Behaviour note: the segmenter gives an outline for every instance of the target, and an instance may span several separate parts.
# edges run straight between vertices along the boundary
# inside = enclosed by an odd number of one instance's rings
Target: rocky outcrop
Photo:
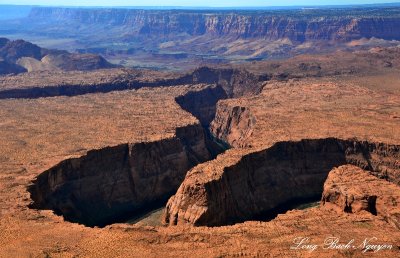
[[[400,19],[399,10],[395,8],[388,11],[384,8],[368,9],[318,9],[305,11],[301,9],[295,10],[265,11],[214,11],[206,10],[202,11],[180,10],[140,10],[118,9],[88,9],[66,8],[47,8],[39,7],[33,8],[29,16],[31,20],[38,21],[46,19],[53,22],[66,23],[77,22],[85,24],[105,24],[109,26],[130,28],[131,36],[139,36],[166,37],[174,35],[184,34],[193,36],[210,35],[214,37],[241,38],[261,38],[271,40],[288,39],[294,42],[302,42],[318,40],[347,40],[373,37],[391,40],[399,38]]]
[[[311,200],[320,199],[323,189],[323,185],[330,171],[335,167],[346,164],[352,164],[369,171],[378,177],[383,178],[396,184],[400,183],[400,146],[353,140],[343,140],[332,138],[327,139],[305,140],[297,142],[279,142],[267,149],[245,155],[236,164],[208,173],[207,165],[194,168],[187,176],[175,195],[168,202],[164,218],[164,223],[172,225],[189,223],[198,226],[217,226],[230,224],[256,218],[261,220],[268,217],[286,205]]]
[[[400,201],[400,189],[398,185],[384,181],[373,176],[369,173],[357,167],[350,165],[346,165],[332,170],[324,184],[324,189],[321,202],[324,207],[334,208],[347,213],[358,213],[365,211],[377,216],[383,217],[383,219],[398,229],[400,229],[400,211],[398,204]]]
[[[176,129],[175,137],[152,142],[126,144],[89,151],[85,156],[65,160],[39,175],[29,188],[33,202],[30,207],[38,209],[51,209],[57,214],[63,216],[66,220],[80,223],[90,226],[103,226],[107,224],[124,220],[165,201],[175,192],[183,180],[188,170],[198,164],[214,158],[222,150],[209,139],[200,125],[192,125]]]
[[[2,58],[10,62],[14,62],[15,63],[19,58],[24,57],[30,57],[39,60],[43,57],[42,49],[38,46],[29,42],[22,40],[18,40],[12,41],[7,39],[3,39],[3,42],[7,42],[1,47],[0,52],[0,54]]]
[[[212,122],[210,129],[213,134],[218,138],[223,140],[229,144],[234,147],[251,147],[246,144],[246,139],[252,135],[253,129],[256,123],[256,119],[249,107],[235,106],[231,107],[228,103],[224,102],[218,102],[215,118]]]
[[[13,69],[11,73],[17,73],[25,71],[38,71],[58,69],[68,71],[78,70],[83,71],[105,68],[111,68],[116,66],[109,63],[102,57],[98,55],[88,54],[72,54],[66,51],[45,49],[24,40],[18,40],[12,41],[5,38],[0,38],[0,58],[15,66],[19,67],[19,69]],[[8,74],[9,70],[3,69],[0,74]],[[32,59],[29,63],[25,59],[27,58]],[[35,61],[34,65],[31,64]]]
[[[61,70],[57,67],[51,64],[47,64],[41,61],[34,58],[28,57],[20,57],[16,62],[17,65],[24,68],[29,72],[42,71],[58,71]]]
[[[102,57],[103,56],[92,54],[85,54],[67,53],[62,54],[49,54],[45,56],[41,60],[41,62],[54,66],[62,70],[67,71],[72,71],[76,70],[83,71],[88,71],[97,69],[112,68],[117,66],[111,64]]]

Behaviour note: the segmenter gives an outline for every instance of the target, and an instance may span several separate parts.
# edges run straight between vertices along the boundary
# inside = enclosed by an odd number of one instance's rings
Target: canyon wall
[[[231,107],[228,103],[224,102],[218,102],[216,110],[215,119],[211,122],[210,130],[216,137],[228,143],[234,147],[251,147],[246,143],[246,139],[252,135],[254,127],[256,123],[256,117],[252,113],[249,107],[235,106]]]
[[[31,208],[42,209],[51,209],[57,214],[62,216],[69,221],[81,223],[88,226],[104,226],[108,224],[123,221],[155,208],[166,202],[169,197],[174,194],[190,169],[196,165],[211,160],[227,149],[229,145],[213,136],[208,130],[208,125],[214,117],[218,100],[228,97],[222,87],[218,85],[195,91],[190,91],[176,98],[178,104],[198,119],[201,124],[190,125],[176,129],[175,137],[152,142],[131,143],[89,151],[85,156],[65,160],[39,175],[28,189],[33,201]]]
[[[158,37],[173,36],[185,34],[192,36],[210,35],[214,37],[247,38],[261,38],[270,40],[289,39],[294,42],[302,42],[318,40],[340,40],[345,41],[353,39],[376,37],[389,40],[400,39],[400,13],[399,8],[387,9],[383,8],[369,9],[326,9],[304,10],[252,11],[229,10],[225,11],[195,10],[140,10],[118,9],[90,9],[68,8],[56,8],[34,7],[28,17],[34,22],[47,20],[60,23],[101,24],[113,27],[124,27],[128,38],[134,36],[151,36]]]
[[[198,164],[213,158],[222,151],[218,146],[212,143],[200,125],[191,125],[177,129],[175,137],[152,142],[126,144],[89,151],[84,157],[67,159],[39,175],[29,188],[33,202],[30,207],[40,209],[52,209],[56,214],[64,216],[66,220],[80,223],[90,226],[103,226],[107,224],[124,220],[160,204],[175,192],[183,180],[188,170]]]
[[[267,76],[258,76],[243,69],[225,68],[214,68],[205,66],[194,70],[193,72],[189,73],[181,78],[180,78],[179,84],[194,84],[198,83],[209,84],[216,84],[222,87],[226,94],[228,98],[237,97],[255,95],[260,93],[262,89],[262,82],[270,78]]]
[[[346,164],[352,164],[369,171],[378,177],[399,184],[400,180],[400,146],[352,140],[341,140],[333,138],[328,139],[304,140],[297,142],[280,142],[267,149],[246,155],[233,166],[225,167],[222,172],[215,171],[214,176],[208,177],[206,172],[189,173],[177,192],[168,202],[164,218],[164,222],[171,225],[188,223],[198,226],[218,226],[231,224],[251,219],[264,219],[275,213],[280,207],[302,201],[319,199],[322,193],[324,184],[329,172],[335,167]]]

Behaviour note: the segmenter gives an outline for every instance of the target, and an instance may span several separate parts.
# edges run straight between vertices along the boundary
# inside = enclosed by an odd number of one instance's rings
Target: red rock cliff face
[[[253,129],[256,123],[256,118],[251,112],[248,107],[244,107],[238,106],[230,107],[227,103],[219,102],[217,107],[217,111],[215,117],[211,124],[210,129],[213,134],[218,138],[224,140],[232,146],[237,147],[248,147],[246,143],[246,139],[252,135]]]
[[[387,14],[382,10],[368,10],[364,13],[360,10],[314,10],[306,12],[299,10],[290,10],[277,12],[265,11],[224,11],[152,10],[100,9],[38,8],[33,8],[29,17],[34,21],[46,19],[58,22],[71,22],[76,21],[86,24],[106,24],[112,26],[121,26],[134,35],[145,35],[162,36],[182,34],[195,35],[210,35],[222,37],[247,38],[260,38],[274,40],[287,38],[295,42],[303,42],[313,40],[347,40],[365,37],[374,37],[386,39],[400,39],[400,17],[397,12]]]
[[[377,176],[398,184],[400,179],[400,165],[398,161],[400,154],[400,146],[330,138],[314,140],[304,140],[297,142],[280,142],[265,150],[246,155],[233,166],[225,167],[221,173],[208,177],[205,172],[189,173],[177,192],[168,202],[164,220],[166,224],[174,225],[187,223],[199,226],[217,226],[230,224],[256,218],[262,218],[274,212],[277,207],[302,200],[319,199],[322,193],[324,183],[330,171],[335,167],[346,164],[351,164],[370,171]]]
[[[346,165],[335,169],[331,171],[324,185],[324,189],[321,202],[324,207],[338,209],[342,212],[351,213],[355,213],[368,212],[376,216],[379,216],[396,228],[400,230],[400,210],[397,204],[400,200],[400,190],[399,185],[381,180],[371,175],[366,171],[354,166]]]
[[[160,201],[164,201],[175,192],[184,178],[187,171],[197,164],[204,162],[213,158],[211,147],[202,127],[197,124],[176,129],[176,137],[154,142],[127,144],[91,151],[82,157],[65,160],[41,174],[29,189],[33,202],[32,207],[42,209],[53,209],[56,214],[63,215],[66,220],[80,223],[90,226],[102,226],[112,222],[120,221],[133,214],[151,206]]]

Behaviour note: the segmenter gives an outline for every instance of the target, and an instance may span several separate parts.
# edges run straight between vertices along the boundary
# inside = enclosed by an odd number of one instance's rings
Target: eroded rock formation
[[[319,9],[306,11],[302,10],[258,11],[224,11],[168,10],[138,10],[116,9],[98,9],[46,8],[40,7],[32,9],[29,18],[36,21],[45,19],[60,23],[70,23],[76,21],[87,24],[106,24],[113,27],[123,26],[130,28],[130,36],[139,36],[166,37],[173,35],[182,34],[194,36],[209,35],[215,37],[254,38],[260,38],[272,40],[287,39],[296,42],[302,42],[316,40],[345,40],[358,39],[364,37],[369,38],[374,37],[386,39],[400,39],[398,28],[400,28],[400,21],[397,9],[386,14],[385,9],[371,9],[367,12],[362,9],[339,9],[327,10]]]
[[[323,206],[330,208],[336,208],[343,212],[352,213],[358,213],[365,211],[377,216],[383,217],[383,219],[400,230],[400,210],[398,206],[400,199],[400,190],[398,185],[382,180],[359,168],[351,165],[345,165],[331,171],[324,185],[324,189],[321,202]]]
[[[32,43],[22,40],[17,40],[13,41],[5,38],[0,38],[0,58],[9,63],[15,69],[0,69],[0,74],[18,73],[28,71],[51,71],[58,70],[71,71],[76,70],[85,71],[103,68],[112,68],[116,66],[108,62],[101,56],[93,54],[72,54],[66,51],[48,49],[40,47]]]
[[[210,129],[213,134],[217,137],[223,140],[231,145],[235,147],[247,147],[246,139],[252,135],[253,129],[256,123],[256,119],[249,107],[236,106],[230,107],[227,103],[223,102],[219,102],[216,110],[215,118],[212,123]]]
[[[215,171],[211,175],[202,169],[206,170],[208,166],[202,166],[198,172],[196,168],[189,173],[177,192],[168,202],[164,219],[165,223],[171,225],[190,223],[199,226],[217,226],[230,224],[256,218],[261,219],[269,214],[274,213],[277,208],[287,204],[306,200],[319,199],[323,190],[323,184],[332,168],[346,164],[353,164],[391,182],[398,184],[400,179],[400,166],[399,162],[400,146],[353,140],[343,140],[332,138],[327,139],[305,140],[297,142],[279,142],[267,149],[245,155],[236,164],[224,168],[221,172]]]
[[[255,95],[261,92],[262,88],[262,81],[268,79],[261,76],[257,76],[249,72],[244,69],[224,68],[219,68],[201,67],[196,69],[185,77],[182,78],[183,81],[187,80],[188,82],[193,83],[202,83],[215,84],[219,85],[223,88],[229,98],[234,97],[248,96]]]
[[[80,223],[90,226],[101,226],[126,219],[134,214],[150,208],[164,201],[175,192],[184,178],[187,171],[194,166],[211,159],[223,150],[209,140],[200,125],[192,125],[176,129],[175,137],[154,142],[148,142],[127,144],[90,151],[83,157],[69,159],[62,162],[39,175],[34,183],[29,188],[33,202],[31,207],[41,209],[52,209],[56,214],[63,215],[66,220]]]

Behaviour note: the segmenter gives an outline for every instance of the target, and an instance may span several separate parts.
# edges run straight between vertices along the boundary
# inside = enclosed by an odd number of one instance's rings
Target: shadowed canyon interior
[[[327,6],[249,7],[105,7],[9,6],[0,6],[0,257],[315,257],[400,257],[400,1],[396,3]],[[326,237],[338,237],[339,248],[325,249]],[[300,237],[309,242],[292,249]],[[342,247],[354,239],[355,248]],[[369,247],[363,246],[365,239],[371,240]]]
[[[223,151],[222,147],[211,140],[200,125],[191,125],[177,129],[175,137],[154,142],[127,144],[90,151],[85,156],[66,160],[41,174],[29,189],[34,202],[31,207],[42,209],[52,209],[57,215],[63,215],[66,220],[77,222],[90,226],[103,226],[111,223],[120,222],[132,217],[134,213],[140,214],[165,202],[176,190],[184,178],[187,171],[195,165],[211,159],[217,154]]]
[[[332,138],[325,139],[313,139],[296,142],[280,142],[265,150],[245,155],[237,164],[225,168],[220,177],[201,180],[201,184],[191,179],[189,174],[179,189],[176,195],[169,200],[164,218],[164,222],[171,225],[188,223],[200,226],[216,226],[227,225],[252,219],[263,220],[271,219],[276,213],[284,212],[295,204],[320,199],[325,181],[330,171],[335,167],[347,164],[352,164],[368,171],[380,178],[399,184],[400,176],[400,167],[397,161],[400,155],[400,146],[353,140],[343,140]]]
[[[83,157],[64,160],[54,167],[42,173],[28,189],[34,202],[32,203],[31,208],[43,209],[52,209],[56,214],[64,216],[65,220],[81,223],[88,226],[104,226],[112,223],[133,220],[135,216],[139,217],[149,211],[158,208],[166,202],[171,195],[175,193],[187,172],[196,165],[212,159],[230,147],[228,144],[214,137],[208,129],[209,123],[213,120],[216,110],[216,104],[219,99],[226,98],[226,94],[220,85],[197,91],[190,91],[186,94],[177,98],[178,104],[198,118],[201,124],[195,124],[176,129],[175,137],[153,142],[126,144],[90,151]],[[191,106],[190,103],[200,103],[200,106]]]
[[[41,174],[29,189],[33,201],[31,208],[52,209],[56,214],[63,215],[66,220],[77,222],[90,226],[104,226],[111,223],[125,221],[135,214],[139,216],[147,211],[158,208],[172,195],[178,190],[177,194],[170,199],[163,219],[165,223],[171,225],[185,223],[197,225],[217,226],[231,224],[251,219],[267,220],[273,218],[277,213],[284,212],[295,204],[307,203],[321,198],[324,182],[330,170],[335,167],[346,164],[352,164],[369,171],[375,175],[399,184],[399,167],[391,157],[399,157],[399,146],[331,138],[293,142],[281,142],[265,150],[246,155],[236,164],[230,167],[226,167],[220,179],[209,181],[203,184],[186,184],[184,180],[186,173],[196,165],[212,159],[229,147],[227,143],[214,137],[208,129],[215,117],[217,100],[229,98],[226,91],[220,84],[196,91],[191,91],[176,98],[177,103],[184,109],[196,116],[202,125],[193,125],[177,129],[175,137],[154,142],[127,144],[91,151],[81,158],[68,159]],[[195,214],[188,219],[184,216],[186,212]],[[221,81],[221,76],[217,76],[214,80]],[[190,211],[196,206],[196,211]]]

